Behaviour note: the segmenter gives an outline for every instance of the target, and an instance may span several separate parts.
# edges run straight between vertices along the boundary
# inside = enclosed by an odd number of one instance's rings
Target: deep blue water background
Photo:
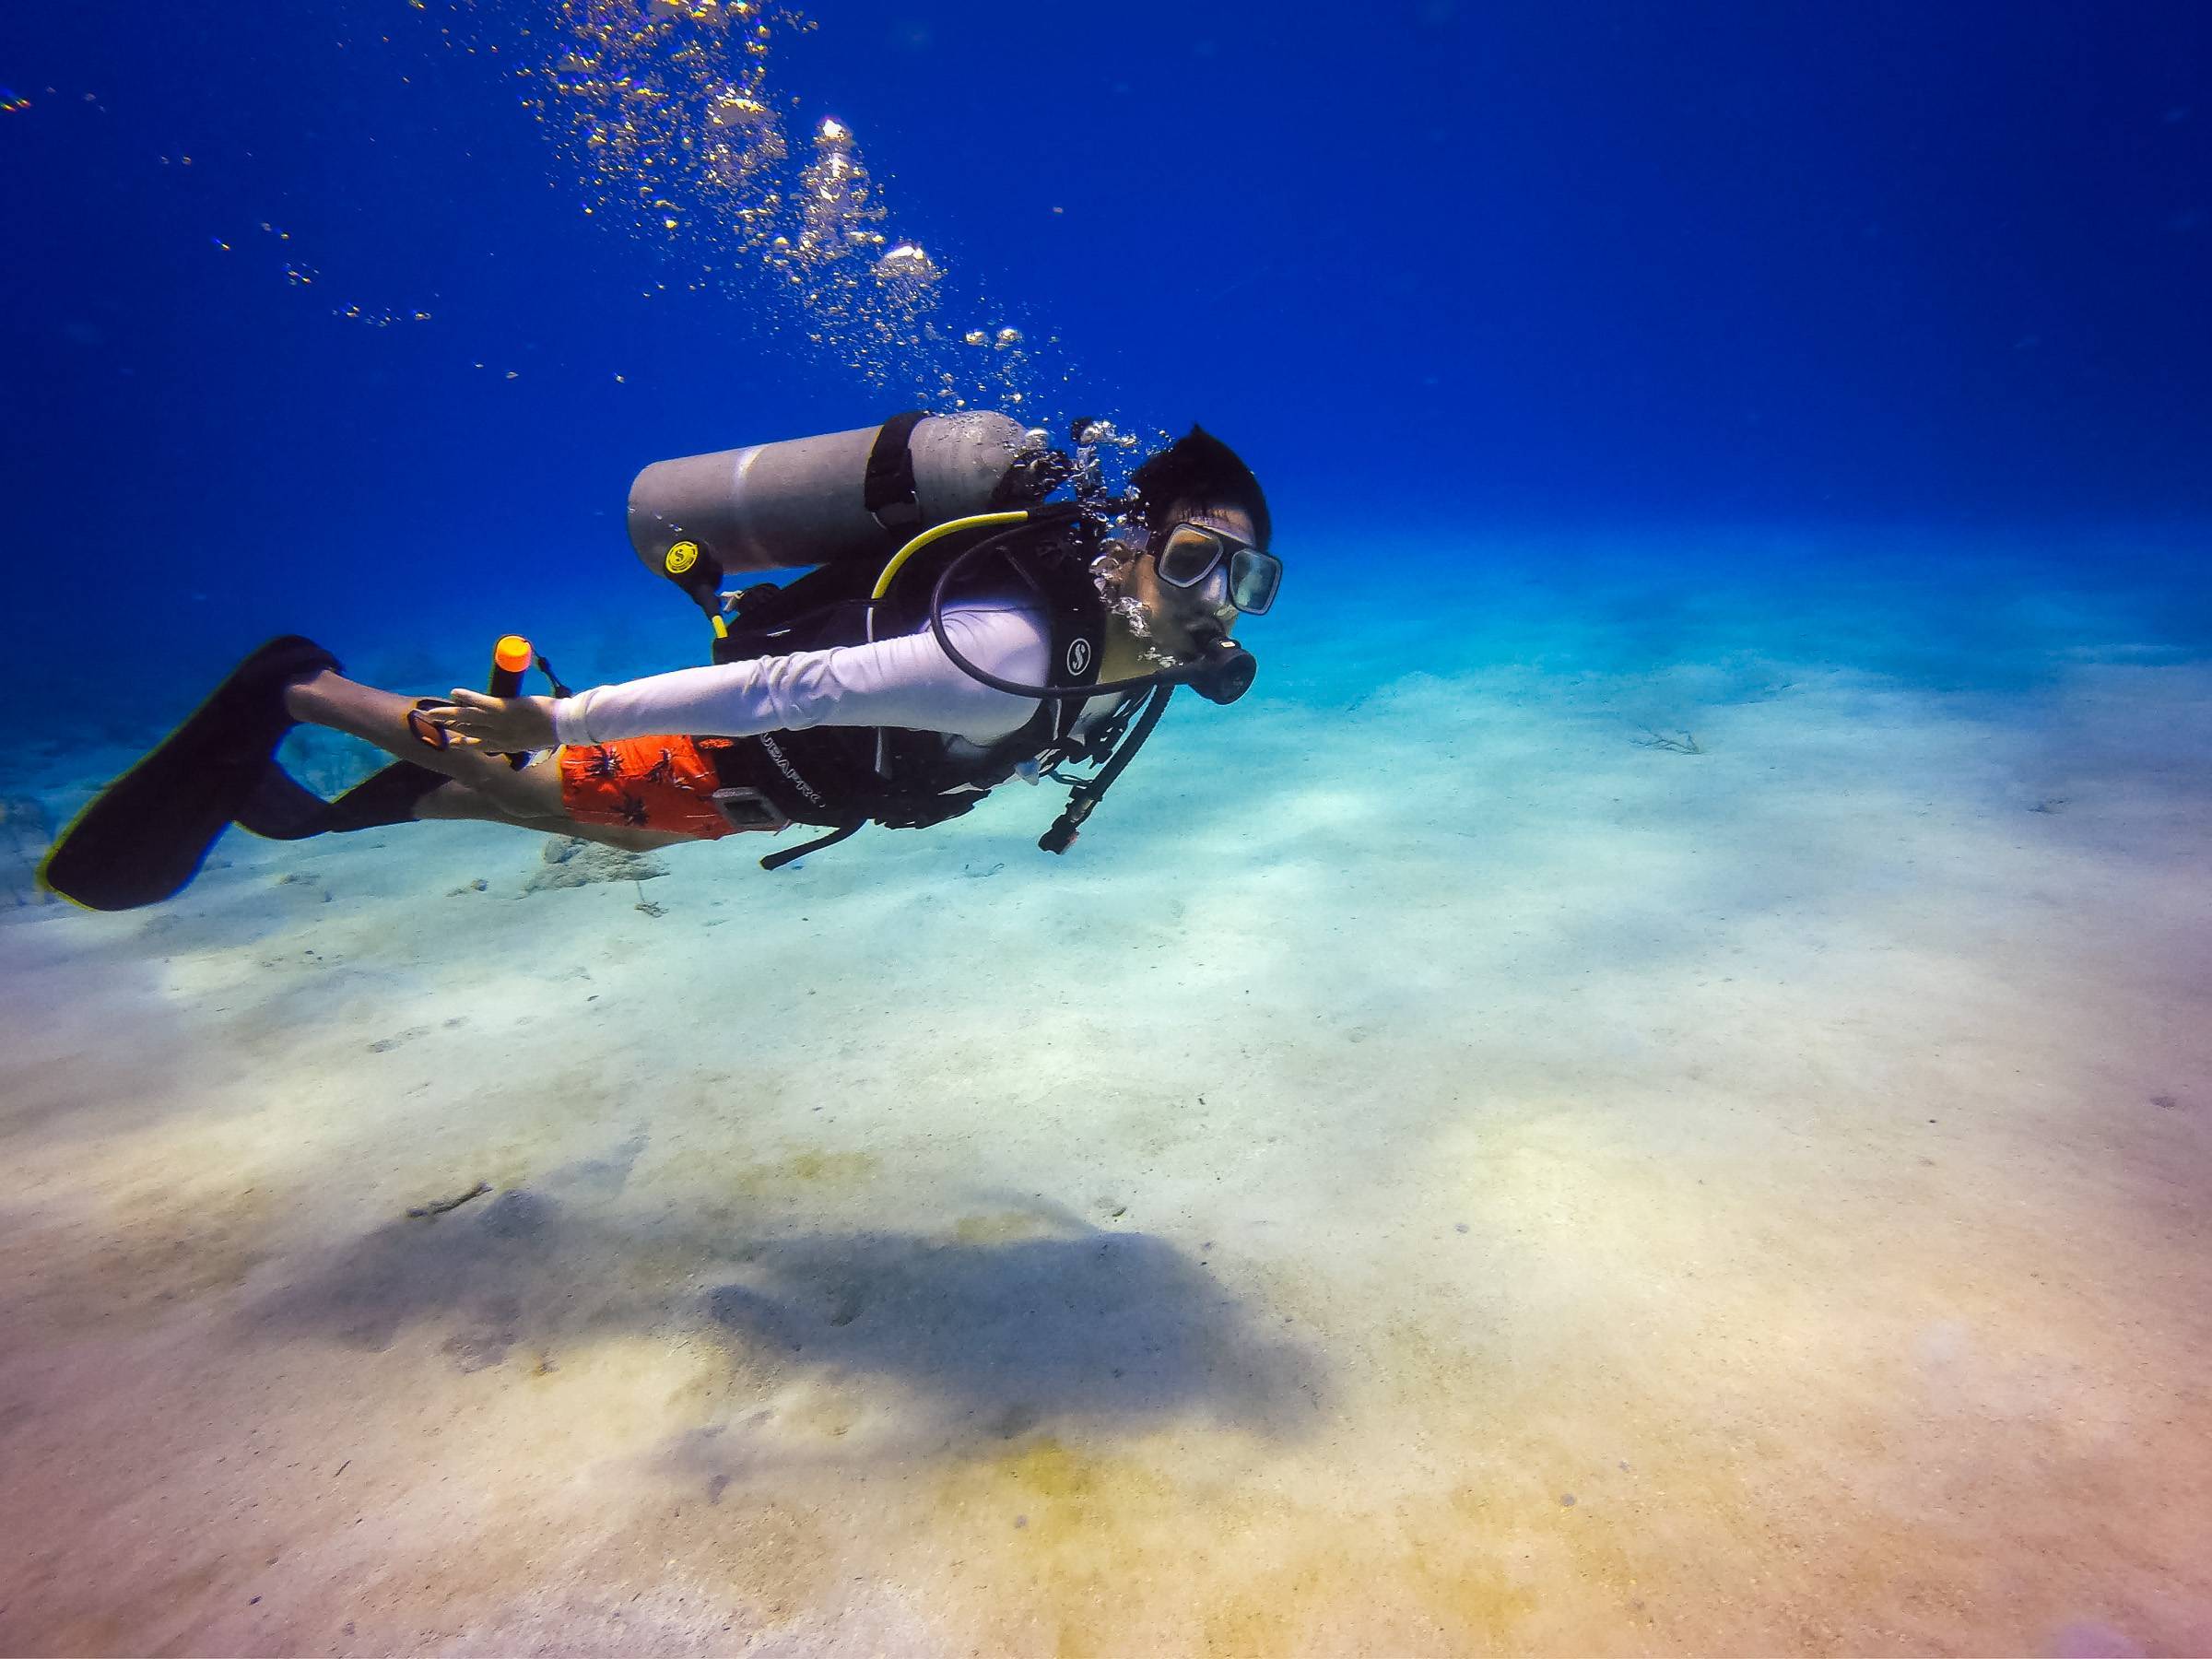
[[[1947,592],[1994,550],[2078,584],[2119,559],[2156,594],[2141,621],[2181,641],[2209,636],[2196,562],[2212,495],[2212,7],[2193,4],[1454,4],[1008,7],[830,5],[773,58],[796,135],[825,113],[853,125],[901,233],[1062,336],[1088,402],[1175,427],[1198,418],[1243,450],[1269,486],[1299,608],[1386,571],[1414,594],[1424,561],[1541,540],[1747,576],[1745,562],[1882,556]],[[628,478],[654,457],[875,421],[905,400],[750,327],[727,296],[643,292],[667,275],[663,252],[589,218],[499,60],[441,49],[447,0],[267,7],[8,7],[0,18],[0,82],[30,105],[0,117],[0,222],[9,226],[0,372],[11,642],[0,680],[112,727],[172,720],[224,662],[270,630],[304,629],[347,653],[420,637],[440,665],[512,625],[544,640],[610,621],[641,665],[697,654],[690,614],[637,571],[620,532]],[[333,302],[434,312],[432,323],[376,329],[333,316]],[[312,289],[286,283],[287,253],[322,274]]]

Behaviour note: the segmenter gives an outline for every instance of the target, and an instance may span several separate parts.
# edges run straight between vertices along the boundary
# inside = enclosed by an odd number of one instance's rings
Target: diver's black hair
[[[1265,547],[1271,541],[1271,519],[1261,486],[1248,466],[1227,444],[1194,424],[1190,432],[1147,459],[1133,474],[1129,482],[1141,499],[1143,513],[1148,527],[1158,530],[1168,510],[1177,501],[1211,501],[1230,503],[1245,509],[1253,518],[1259,545]]]

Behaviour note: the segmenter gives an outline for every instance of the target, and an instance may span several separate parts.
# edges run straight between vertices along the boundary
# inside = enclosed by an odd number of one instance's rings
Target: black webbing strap
[[[551,694],[556,700],[564,700],[574,696],[571,688],[561,680],[548,657],[541,653],[535,655],[535,665],[545,677],[549,684]]]
[[[910,441],[913,430],[927,416],[927,411],[912,410],[895,415],[880,428],[870,453],[865,475],[864,505],[871,516],[887,530],[918,527],[922,517]]]
[[[824,835],[802,844],[763,857],[759,862],[763,870],[773,871],[802,858],[813,852],[837,843],[855,835],[864,824],[855,822],[834,830]]]

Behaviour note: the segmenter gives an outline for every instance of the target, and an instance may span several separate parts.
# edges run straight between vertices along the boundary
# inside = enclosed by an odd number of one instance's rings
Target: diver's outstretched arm
[[[630,851],[653,850],[696,839],[683,834],[578,821],[569,816],[562,800],[559,765],[550,754],[540,755],[531,765],[516,771],[503,756],[469,742],[456,741],[442,749],[421,743],[408,716],[417,711],[417,700],[351,681],[325,670],[288,688],[287,710],[298,720],[350,734],[420,767],[444,774],[449,781],[428,791],[413,803],[412,817],[419,820],[495,821],[553,835],[571,836]]]
[[[285,693],[286,711],[296,720],[337,730],[363,739],[394,756],[454,781],[512,821],[564,819],[558,767],[541,764],[516,771],[504,757],[474,746],[434,747],[419,740],[409,716],[417,712],[416,700],[354,682],[326,669],[291,685]],[[443,813],[428,810],[428,801],[445,791],[441,787],[427,797],[418,817],[485,817],[483,812]]]

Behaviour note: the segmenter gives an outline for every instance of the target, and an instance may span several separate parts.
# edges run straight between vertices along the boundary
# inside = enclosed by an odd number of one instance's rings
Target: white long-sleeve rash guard
[[[985,686],[952,663],[925,624],[918,632],[872,642],[681,670],[589,689],[554,703],[556,739],[566,745],[587,745],[663,734],[736,737],[818,726],[882,726],[938,732],[982,747],[1016,732],[1036,713],[1038,701]],[[1044,683],[1050,650],[1046,624],[1037,611],[1016,601],[978,600],[946,607],[946,632],[963,657],[999,677],[1031,685]]]

